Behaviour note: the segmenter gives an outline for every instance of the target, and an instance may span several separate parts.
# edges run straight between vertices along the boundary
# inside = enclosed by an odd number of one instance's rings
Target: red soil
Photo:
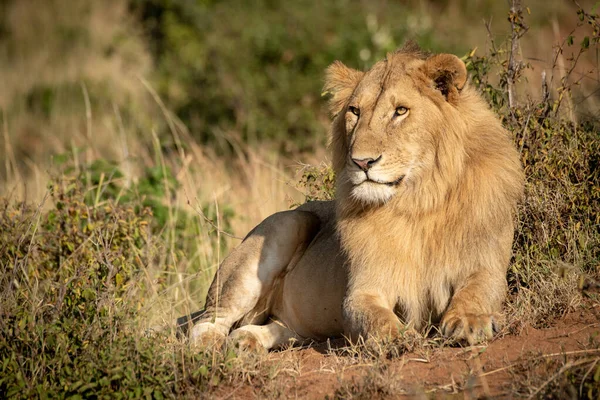
[[[541,329],[526,327],[517,335],[507,334],[483,346],[437,348],[426,346],[391,360],[367,361],[345,354],[339,350],[327,351],[328,345],[321,345],[300,349],[293,349],[269,354],[265,363],[272,363],[275,376],[261,381],[260,386],[254,381],[233,383],[233,387],[219,389],[219,394],[228,398],[247,398],[278,397],[316,399],[343,397],[376,398],[421,397],[428,394],[437,398],[450,396],[454,393],[462,393],[459,397],[476,398],[484,396],[495,398],[514,398],[516,391],[515,384],[526,363],[538,360],[565,359],[584,356],[600,358],[600,337],[599,304],[594,307],[572,313],[555,322],[552,327]],[[545,382],[555,371],[543,370],[537,381]],[[344,346],[344,341],[334,341],[329,347]],[[535,364],[530,364],[530,373],[536,373]],[[536,387],[532,386],[528,391],[535,392]]]

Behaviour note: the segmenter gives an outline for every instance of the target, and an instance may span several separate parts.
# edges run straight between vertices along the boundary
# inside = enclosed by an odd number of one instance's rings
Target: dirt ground
[[[468,347],[441,345],[435,337],[425,345],[417,346],[417,350],[394,357],[371,358],[357,354],[342,339],[301,349],[295,348],[268,354],[265,360],[273,374],[263,379],[233,382],[217,392],[219,398],[304,398],[308,399],[341,398],[511,398],[548,397],[554,383],[573,366],[584,365],[592,375],[600,373],[600,308],[598,303],[582,308],[555,321],[548,328],[523,327],[512,333],[506,333],[484,345]],[[587,387],[581,384],[579,398]],[[571,378],[572,386],[577,386],[575,378]],[[554,398],[563,398],[558,393]]]

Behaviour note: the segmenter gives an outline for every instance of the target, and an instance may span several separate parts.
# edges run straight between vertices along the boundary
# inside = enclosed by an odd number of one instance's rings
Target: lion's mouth
[[[376,183],[377,184],[381,184],[393,187],[399,185],[402,181],[404,179],[405,175],[401,175],[398,179],[394,180],[395,181],[387,182],[379,181],[368,178],[367,178],[366,182]]]

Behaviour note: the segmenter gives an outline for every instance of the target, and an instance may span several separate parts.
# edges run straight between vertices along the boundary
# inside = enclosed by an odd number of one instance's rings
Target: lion
[[[295,209],[274,214],[255,227],[220,265],[209,290],[204,310],[179,320],[191,324],[190,341],[199,344],[228,337],[245,346],[270,349],[294,342],[317,341],[344,336],[353,341],[374,338],[400,339],[407,329],[421,330],[430,323],[438,324],[442,335],[473,344],[493,338],[507,290],[506,274],[511,255],[516,205],[523,192],[524,178],[518,154],[506,129],[468,81],[465,63],[453,54],[427,54],[411,43],[362,72],[335,61],[326,71],[325,90],[331,94],[330,106],[333,117],[330,144],[336,180],[336,200],[309,202]]]

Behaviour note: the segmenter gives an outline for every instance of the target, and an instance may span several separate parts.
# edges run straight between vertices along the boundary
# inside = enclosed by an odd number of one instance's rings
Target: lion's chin
[[[380,205],[385,203],[391,199],[396,193],[395,185],[391,185],[382,183],[378,183],[370,181],[365,181],[360,184],[353,187],[351,191],[351,197],[365,204],[372,205]]]

